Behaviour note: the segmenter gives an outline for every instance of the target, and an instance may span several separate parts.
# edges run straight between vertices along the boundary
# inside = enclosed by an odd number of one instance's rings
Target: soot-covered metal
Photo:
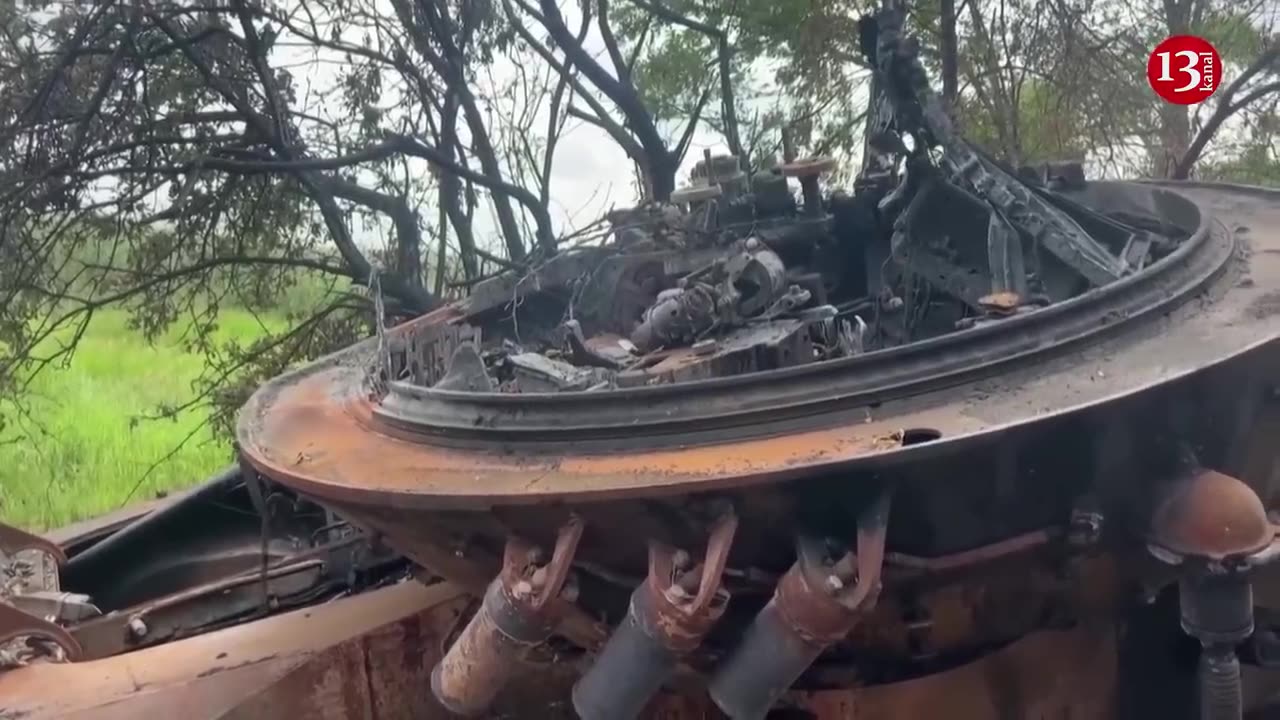
[[[706,157],[671,202],[614,213],[605,243],[573,248],[476,285],[468,298],[264,384],[242,411],[237,431],[242,456],[257,472],[333,508],[418,564],[483,598],[437,664],[433,687],[443,704],[473,714],[512,691],[520,662],[575,677],[567,699],[580,717],[646,717],[665,695],[704,698],[735,719],[815,707],[804,699],[829,688],[844,692],[818,718],[876,695],[982,668],[1006,648],[1063,628],[1120,627],[1183,600],[1150,637],[1125,632],[1124,648],[1098,646],[1105,681],[1133,687],[1200,687],[1207,718],[1232,717],[1244,697],[1236,648],[1251,637],[1253,576],[1280,556],[1275,527],[1260,510],[1276,499],[1274,388],[1280,386],[1280,204],[1272,191],[1212,185],[1086,181],[1078,163],[1006,169],[956,134],[931,91],[899,10],[864,20],[860,39],[877,84],[866,161],[850,195],[821,184],[834,165],[826,158],[787,158],[775,168],[747,173],[735,159]],[[984,709],[956,717],[1098,713],[1055,704],[1039,706],[1029,678],[1009,678],[1015,690],[975,692]],[[1194,659],[1145,686],[1137,676],[1169,657],[1186,630]],[[1118,717],[1167,716],[1157,704],[1179,700],[1159,689],[1118,711]],[[896,695],[898,717],[920,709]]]
[[[1078,162],[1007,169],[961,139],[931,93],[899,10],[882,11],[861,23],[861,43],[876,80],[866,161],[850,196],[821,184],[834,162],[810,157],[747,174],[736,159],[706,156],[671,202],[613,213],[606,243],[573,248],[476,285],[468,298],[267,382],[243,408],[236,432],[243,465],[145,515],[58,544],[0,525],[0,652],[0,661],[32,664],[0,675],[0,717],[167,717],[197,709],[222,717],[352,717],[811,718],[1169,717],[1231,720],[1279,695],[1280,599],[1274,582],[1280,543],[1274,512],[1280,493],[1280,191],[1209,184],[1086,182]]]
[[[674,193],[670,204],[652,204],[610,214],[611,231],[600,245],[569,247],[554,258],[477,283],[448,330],[431,326],[400,340],[378,372],[413,385],[475,393],[598,392],[736,376],[850,357],[978,327],[1044,309],[1139,272],[1174,251],[1192,231],[1141,208],[1093,208],[1077,199],[1086,186],[1080,164],[1060,164],[1016,172],[992,160],[956,134],[926,80],[913,42],[902,35],[900,19],[888,12],[863,22],[862,49],[879,70],[867,162],[852,194],[821,192],[820,179],[835,168],[831,158],[803,158],[747,175],[734,158],[708,155],[694,168],[691,185]],[[799,180],[801,202],[797,202],[787,180]]]

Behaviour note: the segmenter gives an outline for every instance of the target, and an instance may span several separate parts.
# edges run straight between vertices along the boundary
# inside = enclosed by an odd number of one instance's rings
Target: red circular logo
[[[1152,89],[1167,102],[1182,105],[1190,105],[1202,102],[1212,95],[1219,85],[1222,72],[1222,65],[1220,57],[1214,46],[1204,39],[1196,36],[1181,35],[1169,37],[1159,44],[1150,55],[1147,65],[1147,77]]]

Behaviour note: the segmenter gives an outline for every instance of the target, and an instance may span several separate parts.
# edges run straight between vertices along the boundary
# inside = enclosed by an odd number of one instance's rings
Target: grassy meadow
[[[161,403],[177,404],[192,397],[191,383],[203,369],[203,358],[182,349],[180,323],[152,345],[127,326],[128,314],[121,309],[97,313],[68,367],[50,367],[36,379],[30,402],[33,421],[22,425],[32,439],[0,444],[0,521],[33,529],[52,528],[112,510],[129,501],[150,499],[200,481],[232,459],[228,443],[216,441],[207,427],[202,427],[205,412],[199,408],[173,419],[151,420],[137,418],[155,413]],[[257,318],[245,310],[225,309],[220,316],[218,337],[248,342],[264,334],[263,324],[282,323],[281,316]],[[143,481],[148,468],[161,461]]]

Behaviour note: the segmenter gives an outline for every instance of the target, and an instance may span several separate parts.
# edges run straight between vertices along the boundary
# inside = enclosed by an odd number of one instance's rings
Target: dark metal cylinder
[[[1200,720],[1241,720],[1243,712],[1242,687],[1239,661],[1232,646],[1208,646],[1203,649],[1198,666]]]
[[[816,175],[801,177],[800,182],[802,190],[802,194],[804,205],[803,209],[805,214],[811,216],[820,216],[823,212],[823,205],[821,191],[819,181]]]
[[[513,674],[522,650],[545,640],[551,631],[548,627],[524,616],[507,595],[500,579],[495,579],[490,585],[478,610],[431,673],[431,687],[433,695],[450,712],[464,716],[475,716],[483,713]]]
[[[643,584],[633,593],[626,618],[616,629],[590,669],[573,687],[572,700],[576,713],[584,720],[630,720],[637,717],[671,674],[678,661],[678,655],[664,644],[660,630],[655,626],[656,616],[647,585]]]
[[[1184,631],[1202,642],[1202,650],[1198,667],[1198,687],[1201,720],[1241,720],[1243,701],[1239,661],[1234,648],[1252,633],[1254,628],[1252,591],[1248,577],[1238,572],[1219,575],[1186,575],[1179,582],[1181,621]]]
[[[1254,628],[1252,592],[1249,578],[1241,574],[1234,573],[1220,576],[1193,576],[1182,579],[1179,583],[1179,594],[1181,621],[1185,632],[1205,643],[1220,643],[1233,645],[1242,641],[1252,633]]]
[[[796,631],[780,611],[775,598],[759,613],[745,632],[741,641],[711,679],[708,689],[711,698],[724,713],[734,720],[756,720],[764,718],[773,706],[823,651],[824,646],[807,640]]]

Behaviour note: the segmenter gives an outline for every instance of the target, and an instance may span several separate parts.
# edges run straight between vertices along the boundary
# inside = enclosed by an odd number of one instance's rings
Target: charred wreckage
[[[733,158],[706,156],[671,203],[613,213],[608,243],[578,247],[475,285],[466,299],[267,383],[244,408],[237,433],[242,466],[153,512],[55,542],[7,529],[0,536],[7,572],[0,635],[23,655],[60,654],[78,663],[38,663],[0,674],[0,717],[174,717],[177,707],[208,717],[850,718],[1143,717],[1240,718],[1280,692],[1280,602],[1270,575],[1280,548],[1269,512],[1280,476],[1280,192],[1216,184],[1087,182],[1078,163],[1008,169],[959,137],[932,92],[898,10],[863,20],[861,45],[876,74],[865,166],[851,194],[822,191],[832,160],[808,157],[750,174]],[[89,689],[50,697],[49,682]]]

